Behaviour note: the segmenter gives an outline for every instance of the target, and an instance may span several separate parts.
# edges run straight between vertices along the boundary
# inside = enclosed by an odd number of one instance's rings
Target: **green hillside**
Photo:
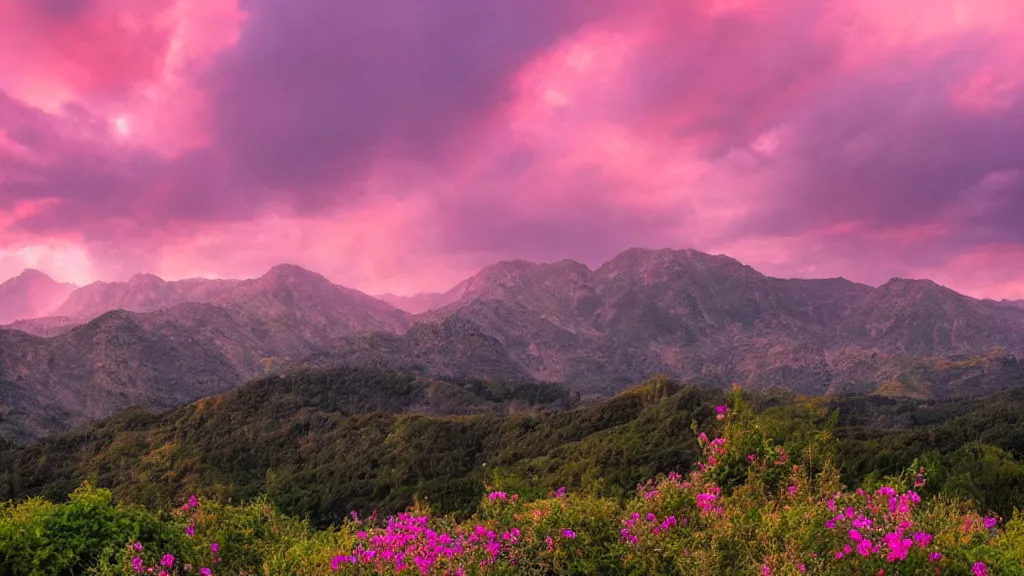
[[[1014,511],[1024,502],[1018,393],[946,404],[880,397],[812,398],[699,389],[656,378],[599,403],[570,407],[571,395],[557,389],[476,381],[435,381],[384,371],[341,369],[264,379],[238,390],[160,415],[134,410],[85,429],[26,446],[3,446],[4,486],[14,501],[0,507],[0,575],[130,574],[140,571],[211,574],[394,575],[729,574],[776,575],[819,574],[1024,574],[1024,519]]]

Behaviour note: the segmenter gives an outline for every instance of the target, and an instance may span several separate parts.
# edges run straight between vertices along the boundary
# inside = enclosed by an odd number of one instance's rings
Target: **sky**
[[[687,248],[730,255],[771,276],[843,277],[877,286],[893,276],[927,278],[976,297],[1024,299],[1024,67],[1024,3],[1018,0],[374,0],[35,0],[0,3],[0,281],[33,266],[62,281],[120,280],[140,271],[165,277],[255,277],[281,261],[298,264],[365,293],[443,291],[488,264],[513,257],[548,262],[570,257],[595,267],[628,247]]]

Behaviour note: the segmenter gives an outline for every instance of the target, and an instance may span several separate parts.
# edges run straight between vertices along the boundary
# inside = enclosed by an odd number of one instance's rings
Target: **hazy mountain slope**
[[[47,316],[43,317],[18,320],[0,327],[0,329],[6,329],[22,331],[36,336],[49,337],[65,333],[73,328],[82,324],[82,322],[76,319],[64,316]]]
[[[467,281],[463,281],[448,291],[441,293],[419,293],[407,296],[402,296],[389,293],[374,295],[374,297],[412,314],[418,314],[445,306],[458,300],[465,294]]]
[[[845,343],[861,346],[879,347],[887,351],[922,356],[932,356],[963,353],[974,353],[994,347],[1004,347],[1016,351],[1024,350],[1024,324],[1020,316],[994,303],[970,298],[927,280],[909,280],[893,279],[872,291],[859,307],[846,317],[837,328],[839,338]]]
[[[56,337],[43,338],[12,330],[0,330],[0,404],[6,405],[0,421],[0,434],[15,436],[39,436],[78,425],[135,404],[153,408],[168,408],[237,386],[265,370],[264,358],[274,359],[271,366],[297,360],[319,350],[301,334],[268,319],[242,314],[208,304],[184,303],[165,310],[143,313],[112,311]]]
[[[258,278],[246,280],[225,280],[189,279],[168,282],[149,274],[134,275],[127,282],[95,282],[72,293],[57,311],[58,315],[85,321],[111,310],[120,309],[136,312],[148,312],[164,309],[186,302],[209,303],[240,312],[259,315],[270,321],[281,323],[313,340],[329,339],[356,333],[381,330],[402,331],[409,325],[409,314],[360,292],[334,284],[322,276],[294,265],[283,264],[274,267]]]
[[[19,320],[39,317],[51,314],[76,288],[74,284],[57,282],[44,273],[34,269],[26,269],[20,274],[0,284],[0,324],[5,324]]]
[[[403,335],[380,333],[367,336],[350,337],[339,342],[331,351],[318,353],[307,358],[302,362],[312,366],[324,368],[343,364],[371,368],[382,368],[415,372],[428,375],[458,378],[477,377],[508,382],[533,381],[533,376],[512,358],[501,342],[485,334],[477,325],[452,316],[438,323],[416,323]]]
[[[278,265],[257,279],[242,281],[228,289],[212,291],[204,295],[189,295],[196,301],[208,302],[244,313],[257,315],[271,322],[287,326],[311,341],[326,345],[333,339],[358,333],[379,331],[400,332],[407,328],[411,318],[409,314],[386,303],[355,290],[335,285],[323,276],[294,265]]]

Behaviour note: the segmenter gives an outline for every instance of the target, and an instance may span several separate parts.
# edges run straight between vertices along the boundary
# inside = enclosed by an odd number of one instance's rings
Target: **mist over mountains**
[[[0,286],[4,307],[7,318],[23,318],[0,328],[0,434],[24,439],[43,436],[138,405],[161,410],[235,387],[256,376],[306,365],[384,367],[432,376],[477,377],[513,382],[556,381],[585,395],[604,395],[656,374],[716,387],[738,383],[754,389],[781,388],[805,394],[869,393],[926,398],[990,394],[1024,383],[1024,309],[1019,303],[972,299],[927,280],[893,279],[877,288],[840,279],[773,279],[729,257],[688,250],[628,249],[594,270],[570,259],[547,264],[509,260],[488,267],[443,294],[374,298],[295,265],[277,265],[259,278],[244,280],[189,279],[169,282],[152,275],[137,275],[124,282],[98,282],[79,288],[58,284],[41,273],[26,272]],[[47,316],[24,319],[32,310],[51,309]]]
[[[7,324],[18,320],[50,316],[67,298],[78,287],[73,284],[57,282],[41,271],[34,269],[25,269],[22,273],[0,284],[0,324]]]

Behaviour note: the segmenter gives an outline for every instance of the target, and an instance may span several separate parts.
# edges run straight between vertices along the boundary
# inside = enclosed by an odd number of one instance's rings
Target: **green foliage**
[[[809,530],[808,523],[824,523],[821,500],[847,486],[912,488],[920,466],[927,471],[921,522],[948,538],[950,575],[977,558],[988,558],[994,574],[1017,573],[1024,536],[1020,520],[1008,522],[998,540],[963,544],[953,530],[975,511],[1010,519],[1024,506],[1024,400],[1018,392],[958,403],[875,397],[803,398],[784,393],[706,390],[656,378],[609,398],[568,409],[565,390],[529,384],[512,386],[481,380],[429,380],[385,371],[341,369],[264,378],[235,391],[159,415],[133,409],[88,427],[25,446],[0,443],[0,498],[11,498],[0,516],[0,574],[122,574],[129,569],[127,545],[139,538],[150,552],[170,553],[196,567],[211,561],[208,541],[219,541],[225,551],[217,573],[324,574],[331,557],[355,543],[349,513],[391,515],[416,502],[438,515],[433,521],[455,528],[479,520],[524,528],[522,559],[539,574],[694,574],[710,568],[748,574],[766,560],[795,569],[795,551],[833,552],[835,541]],[[627,548],[620,540],[621,521],[638,512],[690,518],[692,531],[679,540],[641,541]],[[715,459],[701,475],[701,488],[721,490],[722,520],[709,525],[696,506],[695,489],[675,487],[667,473],[688,468]],[[165,507],[195,492],[206,497],[191,517]],[[491,489],[520,495],[517,504],[498,510],[483,497]],[[557,527],[573,527],[579,535],[549,549],[546,540]],[[569,500],[547,497],[559,485],[573,493]],[[719,421],[715,406],[728,402],[730,415]],[[189,521],[206,540],[183,535]],[[719,434],[729,442],[712,443]]]
[[[117,557],[123,544],[127,541],[140,538],[160,542],[167,541],[166,530],[153,515],[138,507],[113,505],[112,496],[109,490],[95,489],[86,484],[72,493],[66,503],[58,506],[35,497],[15,506],[8,502],[0,511],[0,549],[3,560],[1,574],[34,576],[51,575],[78,575],[99,562],[108,562]]]
[[[799,426],[807,435],[795,434],[802,449],[785,459],[786,449],[768,438],[773,426],[761,420],[738,392],[733,394],[720,438],[700,436],[705,455],[688,477],[670,472],[639,486],[628,499],[612,498],[558,490],[546,497],[526,498],[514,493],[494,492],[479,500],[476,513],[467,518],[433,514],[429,506],[417,501],[398,517],[347,518],[337,526],[318,531],[308,523],[283,515],[263,497],[239,506],[201,498],[167,509],[149,511],[113,504],[110,492],[85,485],[61,505],[34,498],[4,508],[0,521],[0,574],[56,575],[61,574],[124,575],[153,567],[176,576],[212,568],[212,574],[321,576],[325,575],[492,575],[496,576],[756,574],[787,575],[940,574],[972,575],[983,565],[986,574],[1024,575],[1024,517],[983,518],[966,501],[942,495],[923,499],[913,492],[923,481],[918,469],[883,479],[867,492],[844,490],[826,453],[832,440],[825,427]],[[969,446],[966,455],[1000,459],[996,453]],[[719,489],[722,478],[733,483],[730,495]],[[731,462],[744,453],[754,457]]]
[[[84,479],[111,489],[118,500],[153,507],[200,490],[212,497],[240,502],[264,494],[284,512],[308,519],[319,527],[342,521],[349,511],[390,513],[401,510],[417,495],[443,513],[471,514],[475,509],[485,484],[515,477],[516,489],[531,494],[544,495],[555,485],[590,487],[604,495],[622,496],[646,478],[693,462],[700,453],[694,438],[685,431],[693,419],[712,419],[712,399],[721,400],[721,393],[663,382],[653,395],[642,386],[610,400],[570,410],[553,410],[565,392],[535,385],[509,386],[477,380],[438,382],[382,371],[343,369],[262,379],[238,390],[156,416],[135,409],[80,430],[5,453],[12,463],[7,492],[16,498],[39,494],[57,502]],[[430,407],[444,406],[462,414],[440,415]]]

